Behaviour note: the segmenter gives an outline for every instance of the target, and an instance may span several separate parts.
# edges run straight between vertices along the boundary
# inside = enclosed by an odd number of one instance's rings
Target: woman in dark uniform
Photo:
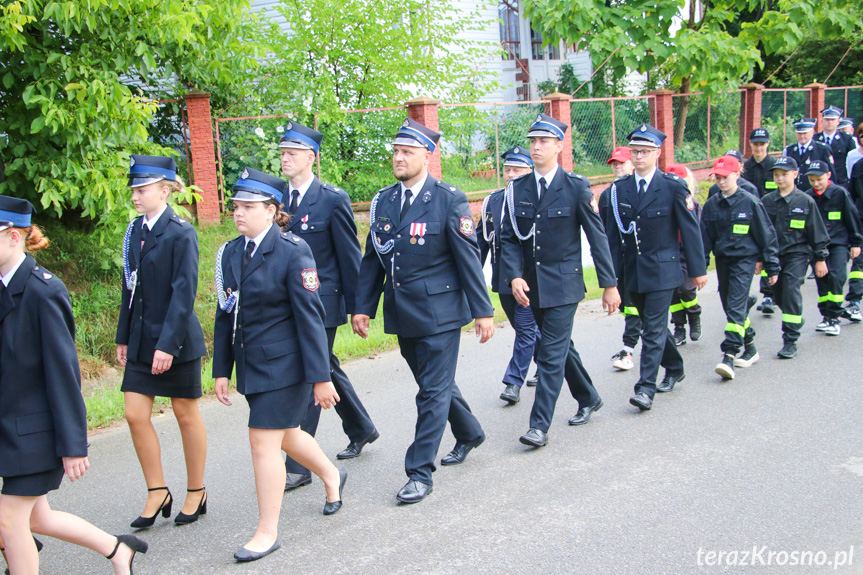
[[[46,248],[49,242],[30,221],[32,206],[25,200],[0,196],[0,358],[0,477],[4,478],[0,500],[0,531],[9,568],[16,575],[36,575],[40,571],[34,532],[86,547],[108,557],[117,574],[130,573],[135,552],[146,552],[148,544],[130,535],[112,536],[77,516],[52,510],[47,500],[47,492],[59,489],[64,473],[72,481],[80,479],[88,469],[86,415],[81,389],[79,365],[74,340],[74,321],[67,289],[57,277],[37,264],[25,250],[33,252]]]
[[[170,193],[183,190],[174,160],[166,157],[131,155],[129,179],[135,210],[142,215],[131,222],[124,238],[124,283],[116,338],[118,362],[125,367],[123,385],[126,417],[148,489],[148,498],[141,516],[130,524],[135,528],[145,528],[153,525],[160,511],[165,518],[170,517],[173,499],[164,479],[159,439],[150,419],[155,396],[169,397],[182,435],[187,472],[187,494],[182,511],[175,519],[176,524],[192,523],[207,512],[207,497],[203,482],[207,443],[206,431],[196,402],[201,396],[201,358],[206,352],[202,330],[194,309],[197,286],[199,258],[197,236],[193,226],[175,214],[167,203]]]
[[[307,244],[293,233],[281,233],[279,227],[287,224],[289,216],[281,210],[287,182],[246,167],[233,189],[234,222],[241,235],[225,244],[219,251],[216,262],[216,281],[219,300],[215,322],[213,371],[216,395],[223,404],[231,406],[228,396],[229,377],[236,366],[237,391],[245,395],[250,408],[249,434],[259,509],[257,533],[233,556],[239,561],[254,561],[280,548],[276,530],[287,476],[281,450],[322,479],[328,494],[323,513],[328,516],[339,510],[346,471],[336,468],[323,453],[314,438],[300,428],[311,398],[325,409],[333,407],[339,398],[330,379],[329,352],[314,258]]]

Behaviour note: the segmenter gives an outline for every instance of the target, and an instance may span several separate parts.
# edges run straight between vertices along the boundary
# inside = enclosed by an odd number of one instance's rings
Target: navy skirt
[[[199,399],[202,395],[201,370],[201,359],[180,363],[173,363],[168,371],[158,375],[152,375],[152,364],[148,364],[136,362],[128,362],[125,369],[121,391],[138,393],[143,395],[176,398]]]
[[[250,410],[248,427],[262,429],[286,429],[299,427],[304,419],[308,408],[313,399],[313,384],[305,383],[301,383],[271,391],[245,395]]]
[[[59,488],[65,473],[63,467],[33,474],[10,477],[4,477],[2,490],[0,492],[4,495],[26,496],[30,497],[46,495],[50,491],[56,490]]]

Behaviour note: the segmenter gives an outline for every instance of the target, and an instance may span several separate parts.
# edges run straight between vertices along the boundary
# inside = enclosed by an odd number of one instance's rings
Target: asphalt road
[[[619,349],[623,318],[602,316],[597,302],[584,303],[576,319],[573,339],[606,404],[588,425],[570,428],[566,421],[578,408],[564,387],[546,447],[535,451],[520,444],[517,438],[526,431],[534,392],[526,388],[518,405],[505,408],[498,397],[514,334],[507,325],[499,328],[492,341],[482,347],[470,333],[462,337],[457,381],[489,437],[462,466],[437,469],[434,493],[417,506],[398,506],[394,496],[404,482],[403,455],[413,435],[415,384],[398,351],[349,363],[346,368],[382,435],[359,459],[344,463],[349,470],[342,511],[329,518],[320,514],[326,496],[320,481],[285,496],[280,524],[282,549],[257,563],[236,565],[231,556],[254,532],[257,514],[244,399],[236,394],[232,409],[211,401],[202,406],[210,443],[206,484],[209,494],[209,515],[184,528],[160,518],[155,527],[141,533],[152,549],[134,563],[137,574],[367,573],[529,573],[638,574],[739,573],[863,573],[863,447],[861,378],[863,325],[844,326],[841,337],[832,338],[813,332],[819,318],[813,281],[806,282],[804,296],[806,323],[797,359],[780,361],[774,355],[781,346],[780,319],[753,314],[762,360],[725,384],[713,372],[725,323],[713,279],[700,297],[705,309],[703,340],[683,346],[687,377],[671,394],[658,395],[652,411],[641,414],[628,403],[637,374],[613,372],[608,358]],[[93,437],[88,477],[49,496],[54,508],[75,512],[110,532],[123,533],[142,508],[145,487],[126,428]],[[48,539],[42,557],[43,574],[110,573],[109,564],[94,553]],[[169,486],[182,501],[185,478],[179,434],[172,415],[157,419]],[[334,411],[323,416],[317,440],[333,456],[348,443]],[[447,431],[439,455],[446,455],[454,441]]]

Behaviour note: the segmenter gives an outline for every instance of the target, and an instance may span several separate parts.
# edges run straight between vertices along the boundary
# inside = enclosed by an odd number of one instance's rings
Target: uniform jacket
[[[384,297],[384,324],[386,333],[407,337],[421,337],[461,328],[474,318],[491,317],[493,312],[481,266],[473,219],[465,194],[453,186],[439,181],[429,175],[404,217],[400,219],[401,199],[401,184],[395,184],[378,192],[376,220],[373,226],[382,245],[393,239],[394,247],[388,254],[380,255],[376,252],[371,232],[367,239],[365,252],[361,263],[360,280],[357,292],[357,313],[375,317],[381,293]],[[418,242],[420,223],[425,225],[423,243]],[[412,228],[417,242],[410,244]]]
[[[62,467],[61,457],[83,457],[87,455],[86,409],[81,392],[80,372],[75,345],[75,328],[70,300],[64,284],[52,273],[37,265],[33,257],[28,254],[5,289],[0,287],[0,403],[0,476],[7,477],[33,474]]]
[[[834,182],[840,185],[846,185],[849,180],[849,175],[847,172],[846,159],[849,152],[857,148],[855,140],[853,136],[837,129],[830,143],[826,145],[826,137],[824,132],[819,132],[814,135],[813,140],[827,146],[831,151],[834,161],[835,178]]]
[[[177,363],[190,361],[201,357],[207,352],[201,326],[194,310],[197,289],[199,256],[196,232],[191,224],[178,217],[169,205],[157,221],[142,248],[141,239],[143,216],[133,222],[129,250],[130,268],[138,271],[138,284],[133,295],[123,282],[122,297],[115,343],[128,345],[127,357],[131,361],[152,365],[155,349],[173,355]],[[134,298],[130,309],[130,300]]]
[[[314,258],[308,245],[293,233],[283,233],[273,224],[248,264],[241,280],[242,262],[245,246],[244,235],[227,243],[222,259],[223,289],[240,292],[236,332],[232,340],[234,313],[217,308],[215,319],[213,377],[230,377],[235,366],[238,393],[251,394],[279,389],[303,382],[314,383],[330,381],[329,356],[324,319],[324,309],[319,297]]]
[[[750,182],[755,186],[758,192],[759,199],[768,193],[777,189],[776,183],[773,179],[772,168],[776,161],[774,157],[769,154],[760,162],[756,161],[754,156],[747,159],[743,165],[745,174]]]
[[[695,214],[695,203],[684,181],[674,174],[664,173],[657,169],[643,197],[639,198],[635,174],[616,179],[618,209],[624,230],[628,229],[630,222],[635,222],[636,234],[610,233],[609,242],[615,264],[625,267],[626,290],[638,293],[674,289],[682,284],[681,248],[685,254],[690,278],[706,275],[702,240],[698,221]],[[612,204],[606,216],[606,229],[617,229]]]
[[[706,261],[709,265],[709,256],[712,251],[716,256],[733,258],[758,257],[769,277],[778,274],[780,270],[778,256],[779,250],[776,234],[761,201],[749,194],[743,193],[739,190],[727,199],[721,194],[708,199],[703,209],[700,223]]]
[[[505,194],[503,189],[496,191],[489,195],[485,208],[485,212],[480,226],[477,230],[477,240],[480,250],[480,260],[483,265],[490,254],[492,275],[491,286],[493,291],[497,293],[512,293],[508,285],[501,285],[500,278],[501,256],[501,223],[508,214],[502,215],[505,202]],[[485,241],[482,226],[485,226],[485,233],[490,236],[490,242]]]
[[[318,292],[325,309],[325,327],[334,328],[347,322],[347,314],[355,313],[357,281],[362,254],[349,196],[344,190],[325,184],[314,178],[290,222],[283,230],[300,236],[310,247],[314,256],[320,285]]]
[[[855,203],[859,215],[863,218],[863,161],[858,161],[853,165],[849,186],[849,191]]]
[[[584,298],[586,291],[584,282],[581,245],[581,229],[587,234],[600,288],[615,287],[617,282],[605,232],[599,213],[598,200],[594,198],[586,179],[558,168],[542,197],[537,200],[537,182],[535,174],[531,173],[512,180],[515,220],[521,235],[527,235],[535,222],[537,228],[533,237],[521,242],[516,235],[508,213],[502,225],[502,283],[509,285],[515,277],[525,279],[531,287],[530,297],[540,309],[578,303]]]
[[[783,155],[794,158],[799,166],[798,175],[796,183],[798,189],[804,191],[811,188],[808,178],[805,173],[808,169],[810,162],[818,160],[827,162],[830,167],[832,181],[837,181],[836,170],[833,160],[831,148],[824,144],[816,141],[814,137],[807,145],[801,156],[798,142],[785,147]]]
[[[851,198],[845,188],[831,183],[820,197],[813,188],[805,192],[811,196],[818,207],[820,215],[830,238],[830,245],[840,245],[850,247],[860,247],[863,242],[859,214]]]
[[[779,244],[780,256],[796,253],[812,254],[816,261],[824,261],[828,256],[827,247],[829,243],[829,237],[814,200],[804,192],[796,189],[783,198],[779,191],[769,193],[763,198],[762,202],[773,225]]]

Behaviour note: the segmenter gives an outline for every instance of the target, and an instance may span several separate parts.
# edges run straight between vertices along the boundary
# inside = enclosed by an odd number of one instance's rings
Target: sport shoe
[[[715,372],[724,379],[734,379],[735,375],[734,368],[734,357],[730,354],[723,354],[722,360],[715,366]]]
[[[841,331],[840,322],[838,319],[832,319],[828,320],[828,324],[826,328],[822,331],[827,335],[836,336],[840,335]]]
[[[785,342],[783,347],[777,354],[778,357],[782,359],[790,359],[794,358],[797,354],[797,347],[795,342]]]
[[[631,352],[630,353],[625,350],[621,350],[620,352],[616,354],[612,357],[613,363],[613,367],[618,370],[627,371],[633,369],[634,365]]]
[[[774,314],[774,308],[775,304],[771,297],[764,297],[760,309],[763,314],[770,315]]]
[[[826,319],[828,318],[823,318],[821,322],[817,325],[816,324],[815,330],[818,332],[823,332],[827,330],[830,325],[830,320]]]
[[[863,314],[861,314],[860,306],[858,302],[849,302],[843,311],[843,317],[847,319],[852,322],[857,323],[863,322]]]
[[[673,339],[676,346],[681,346],[686,344],[686,331],[684,325],[675,324]]]
[[[697,341],[702,337],[701,318],[700,313],[697,315],[692,315],[688,316],[689,328],[689,336],[692,341]]]
[[[742,355],[734,360],[734,366],[745,368],[749,367],[760,359],[760,356],[755,347],[754,344],[747,344],[744,349]]]
[[[751,309],[757,302],[757,296],[753,295],[749,295],[748,297],[747,304],[748,309]]]

